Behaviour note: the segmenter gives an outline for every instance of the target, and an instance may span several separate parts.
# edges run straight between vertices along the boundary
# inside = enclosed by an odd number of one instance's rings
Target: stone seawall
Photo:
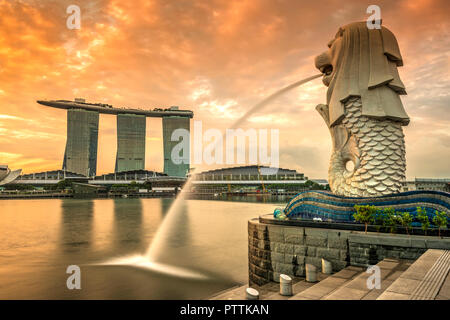
[[[349,265],[362,266],[366,267],[377,263],[385,258],[416,259],[428,249],[450,249],[450,238],[440,239],[433,237],[398,235],[370,233],[366,234],[362,232],[308,227],[278,225],[267,223],[262,223],[256,218],[248,221],[248,234],[249,284],[262,285],[271,281],[279,282],[279,275],[283,273],[292,276],[305,277],[305,264],[312,264],[320,269],[322,257],[331,262],[334,273]]]
[[[340,270],[349,264],[349,250],[348,241],[349,231],[284,226],[260,223],[258,219],[249,220],[248,226],[249,238],[249,277],[250,283],[261,285],[270,281],[279,281],[279,276],[281,273],[293,276],[305,277],[305,264],[313,264],[321,269],[321,259],[324,258],[332,262],[334,272]]]

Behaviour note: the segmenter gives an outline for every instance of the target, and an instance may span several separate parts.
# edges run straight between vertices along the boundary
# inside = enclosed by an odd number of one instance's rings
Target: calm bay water
[[[112,259],[136,255],[145,255],[159,225],[175,199],[60,199],[0,200],[0,299],[202,299],[234,285],[246,283],[248,279],[247,251],[247,220],[272,211],[279,205],[275,203],[259,203],[262,198],[250,197],[237,199],[241,201],[203,200],[183,200],[182,211],[173,227],[164,248],[163,262],[172,265],[200,272],[209,278],[199,280],[180,278],[130,265],[101,265]],[[68,290],[66,286],[66,268],[70,265],[78,265],[81,269],[81,290]],[[272,199],[268,202],[285,202],[285,199]]]

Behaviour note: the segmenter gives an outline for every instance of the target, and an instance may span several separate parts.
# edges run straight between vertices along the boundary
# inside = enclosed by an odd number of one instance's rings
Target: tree
[[[390,233],[394,233],[396,229],[396,226],[399,220],[394,209],[390,207],[388,208],[384,208],[383,213],[384,218],[383,221],[383,226],[387,229],[389,229]]]
[[[374,219],[374,223],[376,227],[377,233],[379,233],[382,226],[384,226],[384,222],[385,216],[382,210],[378,209],[377,208]]]
[[[368,225],[369,223],[373,223],[375,219],[375,215],[377,210],[375,206],[365,205],[355,205],[354,208],[356,209],[356,213],[353,216],[357,222],[364,223],[365,225],[365,232],[367,235],[367,231]]]
[[[440,232],[441,228],[446,228],[447,226],[447,216],[445,212],[444,211],[440,212],[439,213],[436,209],[435,214],[435,215],[432,220],[435,225],[438,226],[438,235],[440,238]]]
[[[421,223],[422,231],[423,229],[426,236],[427,232],[427,231],[430,224],[429,218],[425,208],[417,207],[417,218]]]
[[[412,215],[407,212],[402,212],[404,213],[400,213],[401,225],[406,228],[406,231],[409,236],[409,231],[408,231],[410,226],[411,226],[413,219]]]
[[[56,189],[59,190],[63,190],[67,188],[72,188],[73,184],[72,185],[72,181],[66,179],[59,181],[56,185]]]

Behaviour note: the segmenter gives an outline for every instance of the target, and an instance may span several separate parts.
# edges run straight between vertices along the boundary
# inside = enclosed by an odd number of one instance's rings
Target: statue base
[[[300,193],[290,200],[282,213],[289,219],[316,220],[332,222],[354,222],[353,214],[356,212],[354,205],[371,205],[381,208],[393,208],[397,212],[407,212],[416,217],[417,207],[424,207],[429,215],[434,215],[435,211],[450,213],[450,193],[445,192],[420,190],[421,191],[412,191],[376,197],[348,197],[336,195],[330,192],[322,191],[307,191]],[[281,212],[276,210],[275,218]]]

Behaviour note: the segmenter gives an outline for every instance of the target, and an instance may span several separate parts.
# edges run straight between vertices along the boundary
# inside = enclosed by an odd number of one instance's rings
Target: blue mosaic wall
[[[353,214],[356,212],[353,205],[373,205],[380,208],[392,207],[399,212],[408,212],[414,216],[416,216],[417,207],[425,208],[431,220],[436,210],[450,213],[450,193],[437,191],[412,191],[377,197],[347,197],[335,195],[329,192],[323,191],[305,191],[295,196],[287,205],[284,210],[284,214],[291,219],[307,219],[320,218],[324,221],[349,222],[354,222]]]

